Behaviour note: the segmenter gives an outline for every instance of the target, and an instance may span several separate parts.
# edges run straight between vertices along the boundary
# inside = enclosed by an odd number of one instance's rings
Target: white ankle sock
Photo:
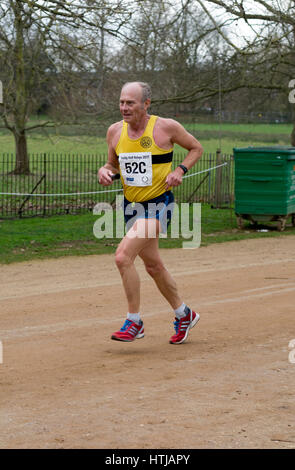
[[[127,317],[127,319],[132,321],[139,325],[140,323],[140,312],[136,313],[132,313],[132,314],[128,312]]]
[[[181,318],[185,317],[190,311],[190,309],[185,303],[181,303],[183,304],[175,310],[174,311],[176,318],[180,319]]]

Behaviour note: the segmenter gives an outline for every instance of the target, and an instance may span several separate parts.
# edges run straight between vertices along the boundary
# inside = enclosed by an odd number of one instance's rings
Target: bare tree
[[[61,79],[64,64],[71,64],[72,77],[84,68],[84,70],[95,69],[94,64],[88,64],[89,52],[94,45],[90,38],[91,31],[100,31],[100,57],[96,57],[96,61],[103,69],[103,51],[104,32],[118,38],[122,24],[131,17],[128,11],[128,3],[120,2],[115,0],[109,3],[104,0],[2,0],[0,6],[0,49],[1,79],[3,83],[3,104],[0,104],[0,118],[4,127],[11,131],[15,139],[16,155],[15,174],[25,174],[30,172],[27,145],[27,133],[34,129],[54,125],[51,120],[39,121],[29,124],[29,117],[36,112],[42,100],[42,91],[50,89],[52,93],[47,95],[47,99],[59,93],[68,99],[66,88],[61,89],[63,84],[68,88],[69,83]],[[100,91],[102,90],[103,78],[101,78]]]
[[[124,76],[124,71],[131,79],[147,79],[153,87],[153,106],[159,108],[161,105],[161,111],[177,114],[181,109],[180,103],[192,107],[197,103],[201,106],[203,101],[213,92],[210,88],[218,88],[216,77],[216,68],[214,64],[216,43],[221,42],[215,28],[201,9],[187,0],[176,1],[164,0],[157,2],[153,0],[147,0],[143,2],[138,2],[136,15],[133,20],[129,37],[129,41],[125,41],[122,48],[114,57],[114,68]],[[192,88],[195,94],[191,94]]]
[[[227,87],[222,88],[223,93],[238,89],[257,89],[269,91],[273,90],[284,95],[287,104],[289,92],[289,84],[291,79],[295,78],[295,17],[294,10],[295,0],[257,0],[253,1],[245,0],[190,0],[191,5],[197,5],[201,7],[222,39],[228,46],[228,60],[234,65],[234,69],[238,72],[237,64],[243,64],[239,74],[234,74]],[[295,117],[294,106],[292,106],[294,127],[291,137],[291,143],[295,146]],[[197,94],[198,90],[192,89],[190,95],[193,100]],[[222,19],[222,22],[218,24],[218,19]]]

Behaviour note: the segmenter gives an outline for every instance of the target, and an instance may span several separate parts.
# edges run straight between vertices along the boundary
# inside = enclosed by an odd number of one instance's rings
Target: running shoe
[[[126,319],[121,329],[113,334],[111,337],[111,339],[119,341],[130,342],[135,341],[133,340],[138,339],[144,337],[144,328],[143,323],[144,322],[140,321],[140,325],[130,320]]]
[[[180,344],[184,342],[187,338],[190,329],[194,327],[200,318],[199,314],[195,313],[194,311],[190,310],[190,312],[184,317],[180,319],[175,318],[174,327],[176,334],[173,335],[170,339],[170,343],[173,344]]]

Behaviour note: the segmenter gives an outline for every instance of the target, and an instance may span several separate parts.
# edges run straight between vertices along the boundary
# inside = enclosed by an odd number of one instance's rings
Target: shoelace
[[[180,322],[179,318],[178,320],[177,318],[176,321],[174,323],[174,328],[176,332],[177,333],[178,333]]]
[[[126,330],[132,323],[130,320],[126,319],[121,329],[119,330],[123,332],[126,331]]]
[[[183,318],[181,319],[177,319],[176,317],[176,321],[174,323],[174,328],[176,332],[177,335],[179,330],[181,320],[183,320]]]

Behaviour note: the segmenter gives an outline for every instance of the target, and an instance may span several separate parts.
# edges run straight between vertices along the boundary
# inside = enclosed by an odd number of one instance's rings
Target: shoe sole
[[[139,333],[137,336],[132,339],[125,339],[119,338],[115,336],[111,336],[111,339],[114,340],[124,342],[132,342],[136,339],[140,339],[144,337],[144,333]]]
[[[200,318],[200,315],[196,313],[196,317],[195,318],[191,323],[189,327],[187,329],[186,333],[184,337],[181,341],[177,342],[174,342],[170,341],[170,344],[177,344],[175,345],[181,344],[187,339],[190,328],[191,329],[196,325]]]

